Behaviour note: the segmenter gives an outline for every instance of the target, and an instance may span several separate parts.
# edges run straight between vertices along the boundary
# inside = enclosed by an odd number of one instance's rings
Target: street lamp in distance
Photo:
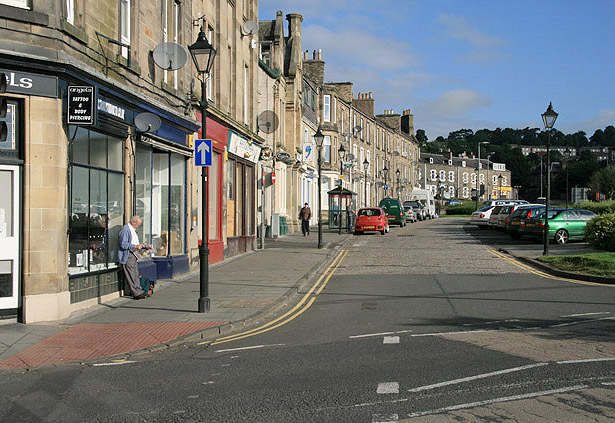
[[[398,196],[399,199],[401,191],[400,188],[400,175],[401,173],[399,167],[396,171],[396,188]]]
[[[338,155],[340,163],[340,189],[342,188],[343,170],[344,163],[343,163],[345,156],[346,152],[344,147],[342,143],[340,143],[340,147],[338,149]],[[342,214],[341,194],[338,201],[339,202],[338,213],[338,217],[339,223],[338,232],[341,236],[342,228],[342,218],[343,212]]]
[[[368,188],[367,190],[368,178],[369,162],[366,157],[363,163],[364,172],[365,178],[364,189],[365,193],[364,198],[364,206],[367,207],[368,205]]]
[[[208,242],[209,220],[208,200],[209,196],[208,183],[209,166],[205,166],[201,171],[202,189],[202,237],[201,244],[199,248],[200,270],[200,296],[198,302],[198,312],[203,313],[210,310],[209,287],[209,252]],[[201,27],[196,41],[188,47],[199,76],[201,83],[201,99],[200,104],[201,108],[202,130],[201,136],[206,139],[206,113],[207,105],[206,86],[207,80],[212,68],[217,51],[209,42],[206,37],[203,27]]]
[[[321,220],[322,212],[322,191],[321,187],[322,173],[322,151],[324,139],[324,136],[319,125],[314,136],[315,141],[318,153],[318,163],[317,161],[318,169],[318,249],[322,249],[322,218]]]
[[[547,132],[546,154],[547,162],[546,168],[547,170],[547,178],[545,210],[545,222],[543,230],[543,255],[548,255],[549,251],[549,230],[548,225],[550,201],[550,143],[551,131],[558,116],[558,113],[554,112],[551,101],[546,111],[541,115],[543,120],[544,125]]]
[[[569,204],[569,163],[571,156],[572,151],[567,147],[564,153],[564,156],[566,160],[566,208],[568,208]]]
[[[387,177],[389,170],[386,164],[382,170],[382,171],[384,179],[385,195],[385,196],[388,195]]]

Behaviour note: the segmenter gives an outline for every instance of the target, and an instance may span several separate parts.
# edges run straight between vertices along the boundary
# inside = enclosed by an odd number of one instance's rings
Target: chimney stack
[[[372,119],[374,116],[374,102],[373,98],[366,93],[358,93],[357,98],[353,102],[353,107],[360,111]]]

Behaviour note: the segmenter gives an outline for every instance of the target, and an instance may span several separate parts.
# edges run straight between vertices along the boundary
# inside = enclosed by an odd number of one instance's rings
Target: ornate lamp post
[[[569,161],[572,153],[570,149],[568,148],[567,147],[564,153],[564,156],[566,160],[566,208],[568,208],[569,204]]]
[[[208,200],[209,196],[208,183],[208,175],[209,167],[205,166],[201,173],[202,187],[202,238],[199,250],[200,268],[200,296],[198,302],[198,312],[203,313],[210,310],[209,287],[209,256],[208,237],[209,225]],[[202,138],[206,139],[206,112],[207,106],[206,87],[207,79],[212,68],[217,51],[208,41],[204,32],[203,27],[201,27],[196,41],[188,47],[199,76],[201,83],[201,100],[200,102],[202,118]]]
[[[385,193],[385,195],[388,194],[387,177],[389,170],[385,163],[384,169],[383,167],[382,171],[384,179]]]
[[[479,142],[478,145],[478,157],[477,170],[476,191],[476,207],[477,211],[479,209],[480,191],[481,183],[480,185],[480,180],[481,158],[481,145],[484,144],[488,144],[488,142]]]
[[[340,163],[340,189],[342,188],[343,168],[344,163],[343,163],[346,151],[345,150],[344,146],[340,142],[340,146],[338,149],[338,155]],[[338,234],[342,235],[341,234],[342,230],[342,216],[341,197],[341,193],[340,196],[339,200],[338,218],[339,223]]]
[[[548,224],[550,201],[550,143],[551,131],[558,116],[558,114],[553,109],[551,101],[547,109],[542,115],[543,122],[547,133],[546,153],[547,161],[546,165],[547,175],[546,191],[545,214],[545,222],[543,230],[543,255],[548,255],[549,251],[549,231]]]
[[[318,159],[317,163],[318,167],[318,249],[322,249],[322,222],[321,218],[322,208],[322,192],[321,188],[322,168],[322,151],[324,139],[324,136],[319,125],[314,137],[317,148],[318,154]]]
[[[396,189],[398,196],[399,199],[401,191],[400,179],[400,175],[401,173],[399,167],[396,171]]]
[[[363,163],[364,172],[365,176],[364,191],[365,191],[364,200],[364,206],[367,207],[368,205],[368,191],[367,187],[368,181],[368,176],[369,162],[366,157]]]

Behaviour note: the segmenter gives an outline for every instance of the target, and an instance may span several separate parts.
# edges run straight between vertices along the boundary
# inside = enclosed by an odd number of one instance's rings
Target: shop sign
[[[31,95],[56,98],[58,97],[58,77],[41,75],[24,72],[11,71],[4,69],[0,69],[0,72],[5,74],[7,84],[6,93],[11,93]]]
[[[124,108],[109,102],[109,101],[99,98],[97,102],[97,107],[98,111],[111,115],[120,119],[125,120],[126,109]]]
[[[257,163],[260,156],[261,151],[261,147],[255,144],[250,142],[245,138],[232,131],[229,131],[229,152],[239,157],[247,160],[254,163]]]
[[[95,91],[94,86],[69,86],[68,89],[67,124],[86,125],[90,125],[94,124],[94,113]]]

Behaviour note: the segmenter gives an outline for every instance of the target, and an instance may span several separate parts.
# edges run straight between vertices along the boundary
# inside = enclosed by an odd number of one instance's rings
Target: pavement
[[[45,366],[55,366],[71,363],[93,363],[100,360],[126,359],[134,354],[164,349],[186,342],[212,340],[223,335],[255,325],[292,307],[305,292],[310,283],[320,276],[346,242],[352,238],[351,234],[323,230],[323,248],[318,250],[318,235],[315,227],[308,237],[298,233],[265,240],[265,248],[234,257],[210,266],[209,279],[210,311],[205,313],[198,313],[198,300],[200,293],[200,276],[198,271],[170,280],[158,280],[153,296],[140,300],[134,300],[130,297],[122,297],[73,314],[66,320],[38,324],[0,323],[0,371],[22,370]]]
[[[319,277],[341,249],[352,241],[352,234],[323,231],[323,249],[317,249],[317,232],[313,227],[311,235],[305,237],[298,233],[265,240],[265,248],[241,255],[210,266],[210,312],[198,313],[198,302],[200,287],[198,271],[174,279],[158,281],[153,296],[138,301],[128,297],[122,297],[73,314],[66,320],[38,324],[0,323],[0,371],[22,371],[43,366],[57,366],[72,363],[111,363],[115,360],[127,359],[132,355],[151,352],[194,341],[208,341],[264,322],[288,310],[301,298],[313,281]],[[615,283],[615,279],[562,272],[534,260],[542,254],[542,244],[508,244],[491,246],[557,276],[606,283]],[[591,252],[587,245],[569,246],[570,253]],[[566,251],[560,248],[551,253]]]

